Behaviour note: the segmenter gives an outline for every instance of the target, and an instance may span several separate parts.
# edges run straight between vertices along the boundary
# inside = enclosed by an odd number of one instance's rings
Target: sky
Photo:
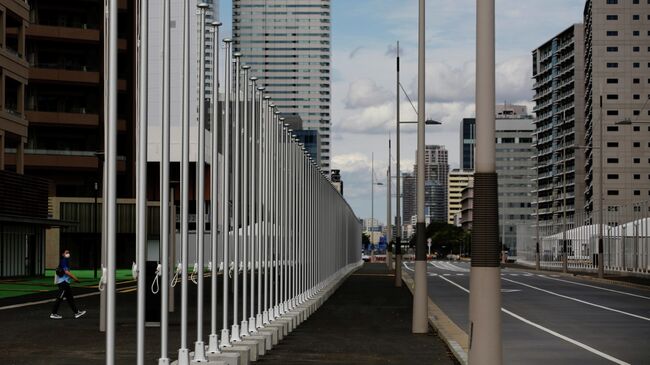
[[[371,195],[372,157],[374,153],[374,177],[384,186],[375,186],[374,216],[382,222],[386,222],[388,141],[392,137],[392,170],[395,177],[395,157],[396,83],[395,69],[396,43],[400,41],[401,69],[401,83],[417,109],[417,22],[418,0],[332,0],[332,168],[341,170],[345,197],[360,218],[371,218]],[[444,145],[449,152],[450,169],[459,167],[460,122],[464,118],[474,117],[475,39],[475,0],[426,0],[426,117],[443,122],[440,126],[427,126],[426,143]],[[497,103],[526,104],[532,113],[532,50],[573,24],[581,22],[585,0],[496,0],[496,73]],[[416,125],[403,125],[401,129],[401,172],[411,172],[415,159]],[[226,34],[231,28],[232,0],[221,0],[220,12]],[[403,93],[400,104],[402,121],[416,120],[416,113]],[[395,179],[391,179],[392,191],[395,195]],[[394,215],[395,201],[393,196],[392,201]]]

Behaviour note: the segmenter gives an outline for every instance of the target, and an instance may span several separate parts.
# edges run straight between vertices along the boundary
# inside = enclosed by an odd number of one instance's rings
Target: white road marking
[[[617,364],[622,365],[630,365],[630,364],[598,350],[578,341],[542,326],[516,314],[502,307],[501,311],[525,323],[545,332],[561,339],[577,346],[590,352],[606,359]],[[469,293],[469,290],[454,282],[444,277],[439,277],[448,282],[462,290],[467,293]]]
[[[607,291],[639,298],[646,299],[650,300],[650,297],[640,295],[621,291],[587,284],[561,279],[549,277],[541,275],[538,275],[541,277],[546,279],[558,281],[572,284],[587,287],[593,288],[605,291]]]
[[[522,290],[514,289],[501,289],[502,294],[503,293],[508,293],[519,292]]]
[[[0,310],[5,310],[18,308],[37,305],[43,304],[50,303],[55,301],[55,297],[54,299],[48,299],[39,301],[23,303],[12,305],[11,305],[0,307]],[[98,295],[101,293],[99,292],[92,292],[94,293],[89,293],[78,295],[74,295],[75,299],[88,297]]]
[[[455,275],[459,276],[463,276],[466,274],[461,273],[459,273]]]
[[[503,280],[524,286],[549,294],[584,304],[606,310],[629,316],[643,320],[650,321],[650,318],[645,317],[604,306],[586,301],[568,296],[557,293],[527,284],[510,279],[502,278]]]

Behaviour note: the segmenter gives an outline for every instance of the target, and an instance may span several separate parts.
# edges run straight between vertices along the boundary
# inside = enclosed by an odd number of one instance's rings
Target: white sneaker
[[[85,309],[84,311],[79,311],[74,315],[75,319],[79,318],[85,315],[86,313]]]
[[[62,319],[63,317],[61,315],[57,314],[50,314],[50,318],[53,319]]]

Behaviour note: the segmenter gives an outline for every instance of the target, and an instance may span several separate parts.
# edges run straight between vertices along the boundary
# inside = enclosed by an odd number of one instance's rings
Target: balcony
[[[4,110],[0,110],[0,129],[11,133],[20,136],[26,137],[28,132],[28,121],[19,113],[13,110],[5,108]]]
[[[31,168],[59,170],[96,170],[101,167],[97,156],[91,151],[48,150],[36,149],[25,149],[25,166]],[[125,156],[117,156],[117,168],[118,172],[126,172],[126,160]],[[7,161],[10,165],[15,159],[15,150],[8,149]]]
[[[53,40],[63,40],[87,42],[100,42],[100,31],[97,29],[77,28],[57,26],[33,24],[27,29],[27,36],[33,38]]]
[[[57,82],[92,84],[99,84],[100,78],[99,72],[95,71],[71,70],[52,68],[39,68],[36,66],[30,70],[30,79],[35,80]]]
[[[27,120],[31,123],[37,125],[58,126],[89,127],[96,128],[100,126],[100,119],[98,114],[88,113],[53,112],[47,111],[26,111]],[[118,119],[118,131],[122,132],[127,131],[126,120],[122,119]]]

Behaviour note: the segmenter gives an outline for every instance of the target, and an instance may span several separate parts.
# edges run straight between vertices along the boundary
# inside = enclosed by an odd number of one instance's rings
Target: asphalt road
[[[555,274],[539,274],[531,270],[502,269],[502,298],[503,350],[504,364],[650,364],[650,291],[603,284]],[[467,330],[468,326],[469,263],[442,261],[433,261],[428,264],[428,288],[430,298],[461,328]],[[411,271],[414,264],[406,263],[406,268]]]

